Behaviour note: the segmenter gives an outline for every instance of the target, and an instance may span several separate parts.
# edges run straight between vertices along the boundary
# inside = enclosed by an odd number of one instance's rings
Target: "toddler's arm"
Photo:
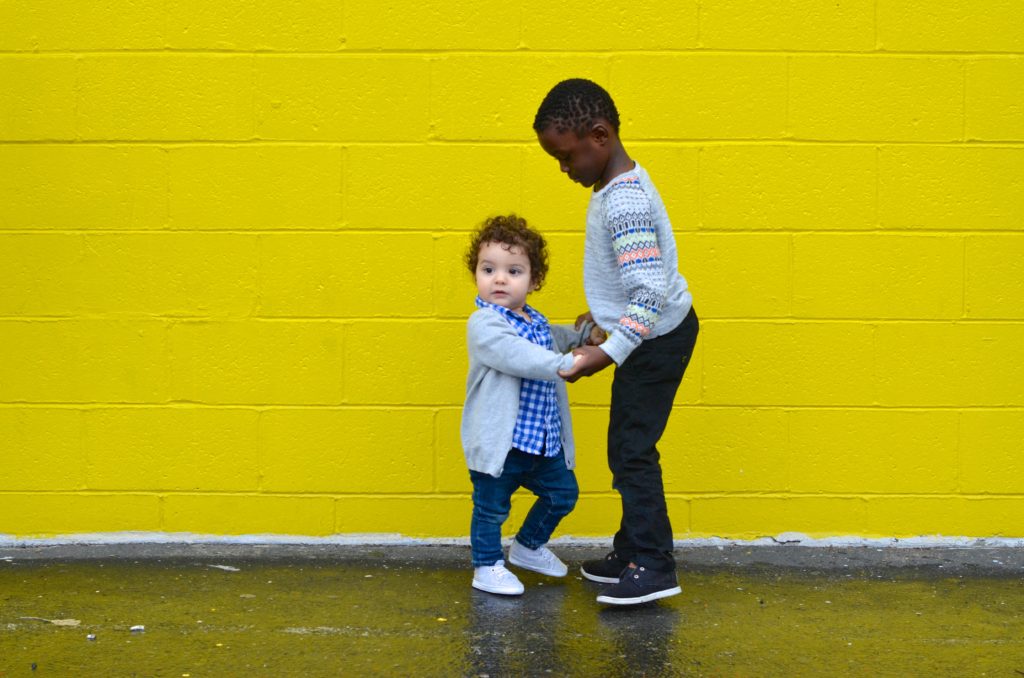
[[[571,354],[556,353],[519,336],[507,322],[495,313],[485,309],[475,312],[470,318],[467,329],[467,340],[470,356],[495,370],[521,378],[552,381],[560,379],[558,371],[571,369],[574,361]]]
[[[550,329],[555,349],[561,354],[584,345],[599,345],[604,339],[604,332],[592,320],[581,323],[579,328],[572,325],[551,325]]]

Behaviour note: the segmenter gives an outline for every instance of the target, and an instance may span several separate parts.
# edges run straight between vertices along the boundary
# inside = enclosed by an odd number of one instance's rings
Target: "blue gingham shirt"
[[[557,403],[555,381],[525,379],[521,380],[519,409],[512,440],[512,447],[526,453],[550,457],[557,456],[561,449],[561,421]],[[476,302],[477,307],[493,309],[503,316],[520,336],[539,346],[549,349],[554,348],[548,320],[540,312],[528,305],[524,305],[524,310],[530,317],[529,322],[518,314],[503,307],[488,303],[478,296]]]

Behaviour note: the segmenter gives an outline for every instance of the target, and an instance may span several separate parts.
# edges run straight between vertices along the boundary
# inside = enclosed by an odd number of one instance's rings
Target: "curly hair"
[[[489,243],[497,243],[508,249],[515,247],[521,248],[529,259],[531,280],[536,290],[540,290],[548,271],[548,254],[545,238],[529,227],[525,219],[514,214],[504,216],[489,217],[472,235],[469,248],[465,256],[465,262],[471,274],[475,276],[479,258],[479,252],[482,245]]]
[[[590,80],[576,78],[561,81],[553,87],[543,100],[536,114],[533,126],[534,132],[542,133],[554,124],[558,132],[563,133],[571,130],[580,138],[586,134],[597,119],[607,120],[618,134],[620,124],[618,111],[609,93],[600,86]]]

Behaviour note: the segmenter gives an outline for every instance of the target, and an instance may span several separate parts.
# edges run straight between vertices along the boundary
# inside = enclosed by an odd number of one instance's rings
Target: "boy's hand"
[[[613,364],[611,357],[602,350],[594,346],[584,346],[573,350],[575,363],[569,371],[558,371],[559,376],[572,384],[582,377],[592,375]]]
[[[589,322],[593,323],[594,321],[591,313],[589,310],[581,314],[577,318],[574,326],[577,331],[582,329],[585,323]]]
[[[574,328],[578,331],[582,330],[587,323],[593,324],[593,326],[587,338],[584,342],[585,345],[596,346],[604,342],[607,337],[607,333],[598,326],[594,320],[589,310],[578,316],[575,322]]]

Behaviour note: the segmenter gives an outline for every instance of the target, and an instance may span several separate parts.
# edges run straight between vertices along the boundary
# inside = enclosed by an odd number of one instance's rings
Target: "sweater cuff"
[[[568,372],[573,366],[575,361],[572,352],[563,355],[562,358],[561,363],[558,368],[558,371],[563,371]]]
[[[624,336],[622,332],[616,329],[608,336],[605,342],[597,346],[604,351],[617,365],[621,365],[635,348],[638,346]]]

